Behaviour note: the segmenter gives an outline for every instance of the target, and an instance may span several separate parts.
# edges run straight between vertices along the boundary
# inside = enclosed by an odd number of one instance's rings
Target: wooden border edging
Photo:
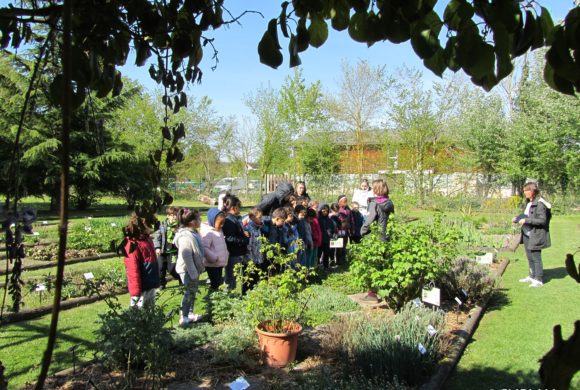
[[[463,328],[458,331],[456,335],[457,337],[453,343],[450,355],[445,358],[438,366],[437,370],[428,382],[420,387],[421,390],[438,390],[443,388],[447,380],[459,361],[470,339],[476,330],[480,320],[486,309],[491,296],[480,306],[476,306]],[[502,276],[510,262],[509,259],[503,259],[497,271],[497,276]]]
[[[8,313],[1,321],[1,325],[19,322],[34,319],[51,313],[53,308],[52,304],[28,310],[23,310],[16,313]],[[126,294],[126,292],[121,292],[119,293],[109,293],[101,295],[94,295],[90,297],[82,297],[72,298],[61,302],[61,310],[66,310],[93,303],[100,300],[105,297],[110,297],[110,296]]]
[[[118,257],[117,253],[111,252],[93,256],[78,258],[74,258],[66,261],[65,266],[71,265],[73,264],[93,261],[97,260],[113,258],[114,257]],[[25,267],[23,267],[22,271],[28,271],[42,269],[47,268],[51,268],[57,265],[57,261],[48,262],[41,264],[37,264]],[[0,275],[5,275],[5,269],[0,269]],[[12,268],[8,271],[11,272]]]

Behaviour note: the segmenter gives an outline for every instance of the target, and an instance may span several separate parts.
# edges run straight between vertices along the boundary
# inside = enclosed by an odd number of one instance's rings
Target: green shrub
[[[108,252],[111,248],[111,241],[115,239],[118,243],[123,237],[122,228],[127,222],[127,218],[100,218],[96,219],[88,219],[81,222],[76,222],[69,227],[69,233],[67,243],[68,248],[77,250],[84,249],[92,249],[96,250],[100,253]]]
[[[237,293],[224,289],[224,290],[213,291],[208,295],[209,299],[208,311],[211,317],[211,321],[215,324],[224,324],[238,318],[239,321],[239,316],[244,309],[244,303],[241,298]]]
[[[171,362],[172,329],[166,326],[175,313],[171,310],[168,314],[164,314],[164,308],[156,305],[145,305],[142,309],[132,308],[122,310],[120,304],[107,300],[110,310],[104,314],[99,314],[99,327],[96,331],[96,340],[95,345],[97,357],[107,366],[118,369],[123,370],[128,387],[135,383],[136,373],[143,371],[149,376],[158,378],[169,370]]]
[[[356,284],[363,290],[374,290],[394,309],[399,309],[407,302],[419,295],[420,290],[426,283],[436,280],[439,276],[447,271],[449,262],[456,257],[458,242],[461,236],[458,230],[443,224],[441,218],[437,218],[431,223],[418,222],[406,224],[399,223],[395,220],[389,222],[388,227],[389,242],[382,242],[379,238],[376,223],[373,227],[371,234],[367,235],[360,243],[349,246],[352,258],[350,271]]]
[[[341,272],[335,272],[328,274],[326,278],[321,281],[322,285],[331,288],[336,291],[340,292],[346,295],[351,295],[360,292],[360,289],[355,282],[352,275],[349,271],[345,271]]]
[[[381,380],[392,381],[396,378],[402,382],[412,386],[417,385],[427,379],[441,356],[441,333],[445,322],[443,313],[422,307],[418,308],[411,303],[405,306],[397,315],[390,317],[387,313],[381,312],[374,314],[359,313],[344,317],[339,321],[332,323],[330,327],[331,337],[328,347],[339,359],[343,367],[344,372],[347,377],[362,377],[371,380]],[[429,325],[435,329],[436,333],[432,335],[428,332]],[[419,343],[426,349],[422,353],[419,349]]]
[[[342,313],[360,310],[360,306],[345,295],[345,294],[335,291],[332,287],[313,285],[301,293],[306,297],[310,297],[307,310],[305,314],[305,323],[311,326],[315,326],[329,322],[335,317],[335,313]]]
[[[481,304],[487,300],[492,293],[497,283],[497,278],[491,271],[488,266],[477,263],[469,258],[459,257],[452,263],[448,272],[441,277],[440,281],[443,294],[452,299],[457,296],[461,298],[462,300],[471,304]],[[462,291],[462,289],[468,294],[466,299]]]
[[[257,340],[257,336],[254,328],[242,323],[231,323],[224,326],[217,334],[213,341],[214,347],[214,353],[212,358],[212,362],[218,364],[247,364],[251,362],[250,355],[245,352],[255,347]]]
[[[209,342],[214,338],[217,332],[211,324],[203,323],[189,328],[184,328],[178,327],[173,330],[172,339],[172,349],[177,352],[184,352]]]

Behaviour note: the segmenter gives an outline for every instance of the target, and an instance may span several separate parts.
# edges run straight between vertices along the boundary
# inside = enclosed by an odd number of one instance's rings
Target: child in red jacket
[[[123,247],[125,255],[124,261],[126,270],[131,307],[141,307],[145,304],[154,304],[155,295],[155,291],[160,285],[159,269],[153,243],[150,236],[150,230],[146,225],[144,220],[133,213],[131,216],[127,225],[124,229],[125,238],[125,242]]]
[[[322,234],[319,222],[317,218],[317,213],[314,209],[310,208],[307,211],[307,217],[311,227],[311,232],[313,247],[311,250],[307,251],[308,261],[308,267],[312,268],[318,266],[318,253],[319,249],[322,245]]]

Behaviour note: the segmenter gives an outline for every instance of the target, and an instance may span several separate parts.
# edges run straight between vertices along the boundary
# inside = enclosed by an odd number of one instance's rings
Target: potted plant
[[[251,262],[247,265],[242,279],[244,283],[251,282],[251,278],[259,280],[254,287],[247,294],[245,299],[246,311],[250,316],[258,335],[259,347],[265,364],[271,367],[283,367],[294,360],[296,355],[298,337],[303,330],[299,320],[307,307],[309,297],[300,293],[305,289],[307,280],[312,271],[296,263],[296,253],[287,254],[279,244],[269,244],[263,240],[261,250],[266,265],[259,266]]]

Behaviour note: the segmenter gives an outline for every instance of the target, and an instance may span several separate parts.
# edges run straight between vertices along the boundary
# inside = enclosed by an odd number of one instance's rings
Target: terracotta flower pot
[[[289,331],[285,333],[275,333],[268,331],[273,329],[269,321],[263,321],[255,328],[258,335],[259,343],[259,347],[265,364],[270,367],[283,367],[295,360],[296,353],[299,334],[302,332],[302,326],[295,322],[289,323],[288,327]]]

